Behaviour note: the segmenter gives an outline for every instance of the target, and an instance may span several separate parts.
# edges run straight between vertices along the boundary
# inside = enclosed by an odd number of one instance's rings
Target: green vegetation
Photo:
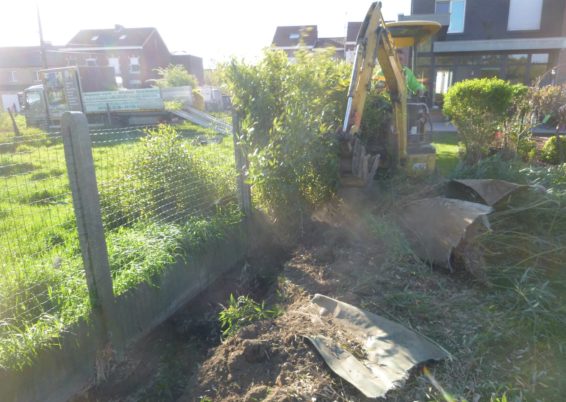
[[[255,205],[265,210],[276,220],[287,227],[289,233],[295,233],[301,222],[313,208],[328,199],[334,194],[338,180],[338,161],[335,134],[342,121],[349,78],[349,66],[345,63],[338,63],[331,58],[331,53],[316,53],[298,52],[294,63],[290,62],[284,52],[267,50],[261,61],[254,66],[235,60],[223,67],[224,75],[235,108],[240,115],[242,123],[240,142],[244,146],[250,162],[249,179],[252,186]]]
[[[459,144],[457,135],[452,133],[435,133],[433,140],[433,145],[436,150],[436,164],[438,173],[444,176],[449,176],[459,164]]]
[[[494,144],[500,127],[513,104],[514,98],[523,97],[527,90],[525,86],[518,84],[512,84],[497,78],[485,78],[461,81],[453,85],[444,96],[443,113],[447,115],[458,129],[459,136],[464,148],[464,159],[466,163],[472,164],[488,155],[490,146]]]
[[[479,244],[485,256],[485,270],[490,286],[482,288],[473,305],[467,304],[464,320],[482,322],[476,336],[469,340],[469,344],[455,346],[470,356],[465,357],[459,352],[460,358],[472,362],[482,359],[482,370],[475,375],[484,391],[501,393],[503,388],[509,400],[558,400],[564,389],[560,374],[565,368],[564,345],[566,341],[562,328],[566,325],[566,311],[564,307],[566,284],[562,261],[566,258],[566,183],[564,166],[549,167],[529,165],[518,159],[509,160],[501,155],[484,159],[472,166],[462,164],[452,173],[452,177],[482,179],[501,179],[519,183],[543,186],[547,191],[530,190],[514,195],[505,206],[490,214],[491,230],[480,237]],[[461,394],[465,393],[460,384],[451,383],[452,389]],[[442,309],[442,302],[431,302],[430,310]],[[451,297],[449,305],[453,308],[459,304]],[[445,376],[444,381],[450,381],[447,374],[440,370],[440,376]],[[419,305],[423,306],[423,295],[418,294]]]
[[[181,101],[173,100],[171,101],[164,101],[164,106],[166,110],[171,111],[175,111],[182,110],[183,106],[182,102]]]
[[[553,136],[547,140],[542,149],[541,156],[541,160],[549,164],[557,165],[564,161],[566,157],[566,138],[563,136]]]
[[[156,85],[161,88],[172,87],[190,86],[193,88],[198,88],[198,81],[196,77],[188,72],[184,66],[180,65],[170,65],[165,68],[158,68],[154,70],[159,74],[160,78],[156,80]]]
[[[267,309],[264,302],[258,303],[248,296],[240,296],[236,299],[231,293],[228,306],[223,309],[219,314],[219,319],[223,336],[227,338],[235,334],[241,328],[256,321],[264,319],[272,319],[277,317],[280,313],[280,311],[276,309]]]
[[[101,197],[115,295],[120,295],[142,282],[158,285],[161,272],[178,259],[189,261],[204,250],[210,242],[223,238],[242,218],[235,202],[235,176],[232,140],[204,145],[194,142],[194,135],[178,133],[167,126],[146,133],[136,130],[103,131],[93,136],[93,152]],[[74,217],[63,149],[60,137],[27,134],[15,143],[12,133],[0,133],[0,172],[2,180],[0,195],[0,249],[3,253],[0,268],[0,367],[20,369],[32,363],[35,355],[43,348],[57,345],[59,334],[70,325],[88,317],[90,305]]]

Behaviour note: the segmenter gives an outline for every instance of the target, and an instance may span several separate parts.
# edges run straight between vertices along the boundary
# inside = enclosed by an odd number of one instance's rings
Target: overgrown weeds
[[[265,306],[265,302],[258,303],[248,296],[243,295],[236,298],[231,293],[227,306],[222,309],[219,314],[219,320],[221,327],[223,336],[227,338],[235,334],[241,328],[256,321],[264,319],[273,319],[282,313],[277,308],[269,309]]]
[[[566,272],[563,268],[563,262],[566,258],[566,181],[564,177],[564,166],[549,167],[525,165],[519,161],[509,161],[497,156],[483,160],[474,166],[462,168],[455,173],[455,177],[503,179],[518,183],[538,186],[513,195],[490,216],[491,230],[480,236],[479,243],[486,259],[486,273],[492,285],[486,292],[486,298],[502,318],[491,323],[490,332],[492,336],[483,338],[482,347],[491,350],[494,357],[503,359],[513,350],[520,354],[511,371],[501,376],[509,381],[508,396],[522,395],[527,400],[558,400],[566,389],[560,374],[565,368],[566,355],[565,351],[566,339],[563,329],[566,325]]]

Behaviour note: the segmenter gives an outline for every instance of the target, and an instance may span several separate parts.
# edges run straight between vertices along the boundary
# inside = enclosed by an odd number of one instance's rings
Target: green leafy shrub
[[[168,220],[175,220],[187,215],[196,209],[195,204],[212,206],[223,190],[216,192],[214,187],[210,182],[213,171],[209,169],[204,158],[200,158],[191,151],[190,147],[171,126],[161,126],[157,129],[149,130],[131,156],[122,162],[121,171],[126,172],[119,187],[115,185],[101,188],[101,203],[104,211],[108,211],[103,217],[110,228],[132,223],[142,218],[147,219],[157,217]]]
[[[497,78],[484,78],[462,81],[452,86],[445,95],[443,113],[447,115],[458,129],[459,136],[464,147],[464,159],[466,163],[473,164],[488,155],[490,147],[494,145],[500,126],[507,116],[513,104],[514,99],[524,96],[527,88],[521,84],[513,84]]]
[[[373,88],[368,94],[365,104],[363,118],[360,131],[361,137],[365,143],[367,148],[372,152],[383,154],[383,150],[386,146],[387,136],[391,126],[392,112],[392,106],[388,92]]]
[[[279,222],[285,224],[291,234],[299,227],[304,215],[333,195],[338,181],[338,156],[334,132],[340,128],[343,116],[349,79],[349,65],[333,60],[330,53],[318,53],[297,52],[295,63],[290,63],[285,52],[268,50],[258,64],[251,65],[235,60],[222,68],[233,103],[241,118],[242,128],[240,142],[245,149],[250,163],[249,176],[256,205],[270,213]]]
[[[198,81],[196,77],[188,72],[184,66],[180,65],[173,65],[171,64],[165,68],[158,68],[154,70],[159,74],[160,78],[155,81],[158,87],[164,88],[171,87],[190,86],[194,88],[198,87]]]
[[[555,165],[560,164],[565,159],[566,155],[566,136],[553,136],[546,141],[542,149],[541,154],[541,160],[547,163]],[[559,155],[562,151],[562,157]]]
[[[276,309],[267,309],[265,306],[265,302],[258,303],[248,296],[240,296],[236,299],[231,293],[228,306],[223,309],[219,314],[219,319],[222,331],[223,337],[229,337],[233,335],[241,328],[258,320],[275,318],[279,315],[279,311]]]

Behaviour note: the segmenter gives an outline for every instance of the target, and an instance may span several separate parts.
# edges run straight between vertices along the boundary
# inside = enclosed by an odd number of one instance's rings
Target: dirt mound
[[[315,293],[323,293],[349,303],[360,303],[360,295],[375,276],[380,256],[378,244],[368,251],[366,242],[360,243],[360,227],[345,229],[320,221],[311,230],[303,248],[299,248],[285,265],[267,300],[269,304],[278,304],[286,311],[275,320],[263,321],[247,326],[213,350],[180,400],[185,401],[254,401],[258,400],[273,401],[305,400],[305,395],[320,400],[335,400],[350,387],[332,375],[319,355],[302,336],[320,334],[337,338],[350,350],[356,350],[358,346],[343,338],[330,326],[313,322],[312,317],[303,310]]]

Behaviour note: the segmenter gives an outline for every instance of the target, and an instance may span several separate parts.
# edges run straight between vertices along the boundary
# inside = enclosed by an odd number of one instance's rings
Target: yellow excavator
[[[386,23],[381,12],[381,3],[376,2],[371,5],[363,22],[358,35],[354,62],[348,94],[346,113],[340,136],[340,169],[342,186],[367,187],[373,180],[378,167],[405,169],[409,175],[414,176],[433,172],[435,168],[435,151],[424,131],[426,126],[421,122],[408,122],[408,93],[404,69],[397,54],[397,49],[414,46],[435,34],[441,27],[439,23],[426,21],[414,21]],[[392,129],[387,133],[376,133],[382,140],[384,152],[373,154],[368,152],[360,137],[360,129],[367,95],[370,89],[377,62],[381,68],[386,87],[390,95],[393,110]],[[427,105],[421,104],[424,109]]]

